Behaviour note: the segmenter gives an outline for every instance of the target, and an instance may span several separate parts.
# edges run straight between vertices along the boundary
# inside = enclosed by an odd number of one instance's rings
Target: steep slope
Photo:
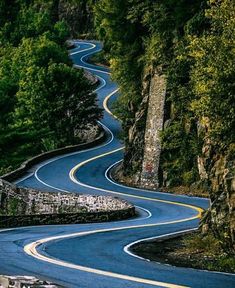
[[[123,121],[124,137],[126,148],[123,164],[117,169],[116,178],[120,181],[136,186],[157,188],[161,187],[169,189],[184,186],[188,191],[197,190],[207,192],[213,204],[202,222],[205,231],[209,228],[228,251],[234,253],[234,214],[234,183],[235,179],[234,164],[234,134],[235,122],[234,99],[234,71],[233,64],[235,60],[234,48],[235,44],[234,1],[229,0],[217,1],[162,1],[127,1],[101,0],[96,4],[96,20],[98,33],[103,40],[108,51],[114,79],[119,83],[122,95],[116,106],[116,112]]]

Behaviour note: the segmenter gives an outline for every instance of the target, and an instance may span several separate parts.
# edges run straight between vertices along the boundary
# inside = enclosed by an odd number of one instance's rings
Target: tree
[[[54,14],[59,14],[56,11],[57,1],[47,1],[41,0],[42,1],[33,0],[35,1],[18,0],[20,1],[13,0],[9,1],[1,0],[0,3],[0,14],[1,18],[0,23],[0,42],[9,42],[15,46],[19,44],[22,38],[34,38],[46,33],[49,38],[54,41],[63,46],[65,40],[69,35],[69,30],[67,26],[64,21],[58,21],[58,15],[55,18]]]
[[[65,41],[69,34],[67,24],[63,21],[59,21],[58,8],[59,0],[35,0],[31,1],[25,0],[0,0],[0,121],[0,150],[1,154],[0,165],[2,169],[0,173],[11,169],[27,158],[41,152],[42,150],[55,148],[59,146],[73,144],[79,141],[76,132],[77,127],[84,129],[88,123],[93,123],[102,115],[96,104],[95,95],[91,91],[91,84],[84,78],[83,73],[72,68],[72,64],[65,46]]]
[[[228,0],[221,1],[210,1],[210,9],[206,10],[206,17],[210,19],[211,23],[211,28],[205,32],[201,37],[190,37],[190,50],[191,56],[196,60],[191,72],[191,77],[192,87],[196,97],[192,102],[191,108],[199,119],[209,118],[210,133],[209,137],[215,141],[223,150],[229,144],[234,142],[235,134],[230,132],[235,130],[235,109],[234,105],[235,97],[235,73],[234,69],[235,57],[235,6],[234,1]]]
[[[169,124],[165,129],[162,139],[164,150],[161,161],[161,166],[168,173],[169,182],[180,184],[185,182],[194,181],[198,178],[197,168],[197,155],[200,144],[197,137],[197,127],[194,114],[190,108],[191,101],[194,96],[190,91],[189,76],[192,59],[188,56],[186,34],[194,29],[193,33],[200,33],[203,29],[205,16],[201,16],[206,1],[170,0],[161,1],[141,0],[116,1],[112,0],[102,0],[97,2],[95,9],[95,16],[98,34],[104,42],[105,48],[109,52],[113,78],[118,82],[121,89],[121,94],[115,106],[119,116],[122,120],[127,149],[126,158],[131,159],[136,150],[143,149],[139,147],[132,147],[127,135],[132,135],[132,127],[135,123],[136,111],[139,115],[145,115],[142,107],[148,105],[141,105],[146,88],[150,82],[152,75],[152,71],[161,70],[167,77],[167,99],[165,116]],[[138,122],[139,136],[145,128],[145,121],[144,116],[142,120]],[[135,163],[128,163],[126,170],[130,171]],[[193,171],[191,177],[187,176]],[[143,169],[139,165],[139,170]]]
[[[20,83],[20,88],[17,94],[19,105],[17,114],[21,116],[21,120],[25,123],[32,123],[34,129],[38,129],[42,127],[52,134],[54,139],[58,146],[76,142],[76,129],[86,128],[87,124],[95,124],[101,115],[101,111],[96,104],[96,95],[91,92],[91,85],[84,77],[81,70],[79,71],[62,63],[58,64],[52,62],[46,69],[42,67],[33,66],[29,69]]]
[[[15,100],[15,95],[17,91],[18,87],[17,83],[14,78],[14,77],[11,72],[11,61],[13,54],[14,56],[14,51],[15,50],[10,47],[6,47],[8,48],[2,48],[1,52],[0,53],[0,129],[7,129],[8,125],[12,122],[12,113],[14,110]]]

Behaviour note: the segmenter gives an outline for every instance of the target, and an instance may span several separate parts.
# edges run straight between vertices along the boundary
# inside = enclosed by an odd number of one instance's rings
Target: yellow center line
[[[41,245],[50,241],[60,240],[73,237],[79,237],[87,235],[105,232],[122,230],[129,229],[139,228],[139,226],[131,226],[129,227],[122,227],[106,229],[102,229],[91,231],[85,232],[81,232],[70,234],[59,236],[50,237],[39,240],[29,244],[24,247],[24,251],[29,255],[39,260],[64,267],[95,274],[120,279],[154,286],[172,288],[185,288],[189,287],[165,282],[157,281],[144,278],[136,277],[118,273],[92,268],[71,263],[63,261],[58,259],[50,258],[46,256],[41,254],[37,250],[37,246]],[[156,224],[151,224],[147,225],[142,225],[143,227],[150,226],[156,226]]]
[[[89,187],[95,189],[101,190],[101,191],[110,193],[114,194],[123,195],[130,197],[158,202],[166,203],[174,205],[183,206],[198,211],[198,215],[194,218],[201,218],[203,210],[202,208],[193,205],[172,201],[156,199],[157,198],[152,198],[130,194],[126,194],[121,192],[115,191],[99,188],[81,183],[76,179],[75,175],[78,170],[83,166],[88,163],[116,152],[120,151],[124,149],[124,147],[123,147],[104,153],[86,160],[80,163],[72,168],[69,174],[70,178],[74,183]],[[105,97],[103,104],[105,110],[114,117],[117,118],[109,109],[107,105],[108,101],[119,89],[120,88],[118,88]]]

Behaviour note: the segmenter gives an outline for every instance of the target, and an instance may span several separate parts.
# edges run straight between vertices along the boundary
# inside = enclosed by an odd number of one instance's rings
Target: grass
[[[203,236],[198,233],[188,236],[181,240],[183,243],[183,247],[177,251],[185,255],[192,255],[192,258],[196,260],[195,267],[196,268],[199,266],[203,269],[228,272],[235,273],[235,259],[234,255],[229,255],[222,251],[220,241],[215,238],[212,234],[210,234]]]
[[[23,149],[22,147],[16,147],[15,150],[10,150],[4,153],[2,153],[0,161],[0,175],[3,175],[19,167],[22,163],[28,159],[29,159],[36,155],[41,153],[41,150],[36,148],[39,148],[32,144],[33,145],[27,145],[27,149]]]
[[[235,259],[234,255],[229,255],[222,251],[219,241],[210,234],[203,236],[199,233],[192,233],[186,236],[182,236],[170,239],[147,242],[135,245],[132,249],[134,253],[150,260],[170,264],[176,266],[184,267],[188,267],[197,269],[201,269],[231,273],[235,273]]]

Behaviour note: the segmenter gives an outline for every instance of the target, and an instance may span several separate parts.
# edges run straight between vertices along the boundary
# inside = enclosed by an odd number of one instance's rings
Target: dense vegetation
[[[58,10],[58,1],[36,0],[32,1],[24,0],[0,0],[0,7],[0,135],[0,159],[1,174],[13,168],[28,157],[40,152],[70,144],[78,143],[79,139],[76,134],[77,127],[86,127],[87,123],[94,123],[99,117],[101,113],[97,107],[91,85],[83,75],[83,72],[72,68],[65,45],[65,41],[69,35],[68,25],[63,21],[59,21]]]
[[[235,231],[234,227],[235,215],[234,205],[235,181],[235,83],[235,2],[231,0],[143,0],[99,0],[95,8],[95,22],[98,35],[104,42],[106,52],[109,56],[114,79],[118,82],[122,92],[117,104],[117,112],[123,121],[123,125],[126,144],[126,152],[122,169],[119,179],[141,186],[141,178],[144,149],[144,140],[148,102],[146,95],[149,96],[148,88],[155,73],[166,77],[166,97],[164,127],[161,137],[162,145],[159,174],[153,176],[160,180],[160,185],[176,189],[183,186],[191,191],[202,189],[208,192],[211,200],[211,207],[204,216],[202,222],[205,231],[212,231],[216,237],[223,249],[230,253],[235,254]]]
[[[79,38],[88,38],[95,39],[94,18],[93,8],[97,0],[72,0],[68,1],[64,0],[57,0],[57,7],[59,18],[64,20],[69,27],[70,32],[74,39]]]
[[[157,67],[167,75],[167,87],[166,120],[169,119],[162,135],[162,142],[163,150],[161,162],[161,168],[168,174],[168,185],[189,185],[199,179],[197,164],[197,157],[201,154],[205,130],[199,128],[208,122],[208,136],[215,144],[215,149],[224,153],[231,148],[234,141],[234,115],[234,85],[235,75],[233,64],[235,59],[234,46],[235,13],[234,2],[230,0],[217,1],[185,0],[144,1],[136,0],[101,0],[96,3],[95,13],[96,27],[99,37],[104,40],[106,50],[109,56],[114,78],[121,87],[122,95],[117,106],[117,111],[122,119],[128,148],[128,130],[134,122],[136,113],[142,100],[143,80],[147,71]],[[126,169],[130,174],[134,172],[129,165]]]

